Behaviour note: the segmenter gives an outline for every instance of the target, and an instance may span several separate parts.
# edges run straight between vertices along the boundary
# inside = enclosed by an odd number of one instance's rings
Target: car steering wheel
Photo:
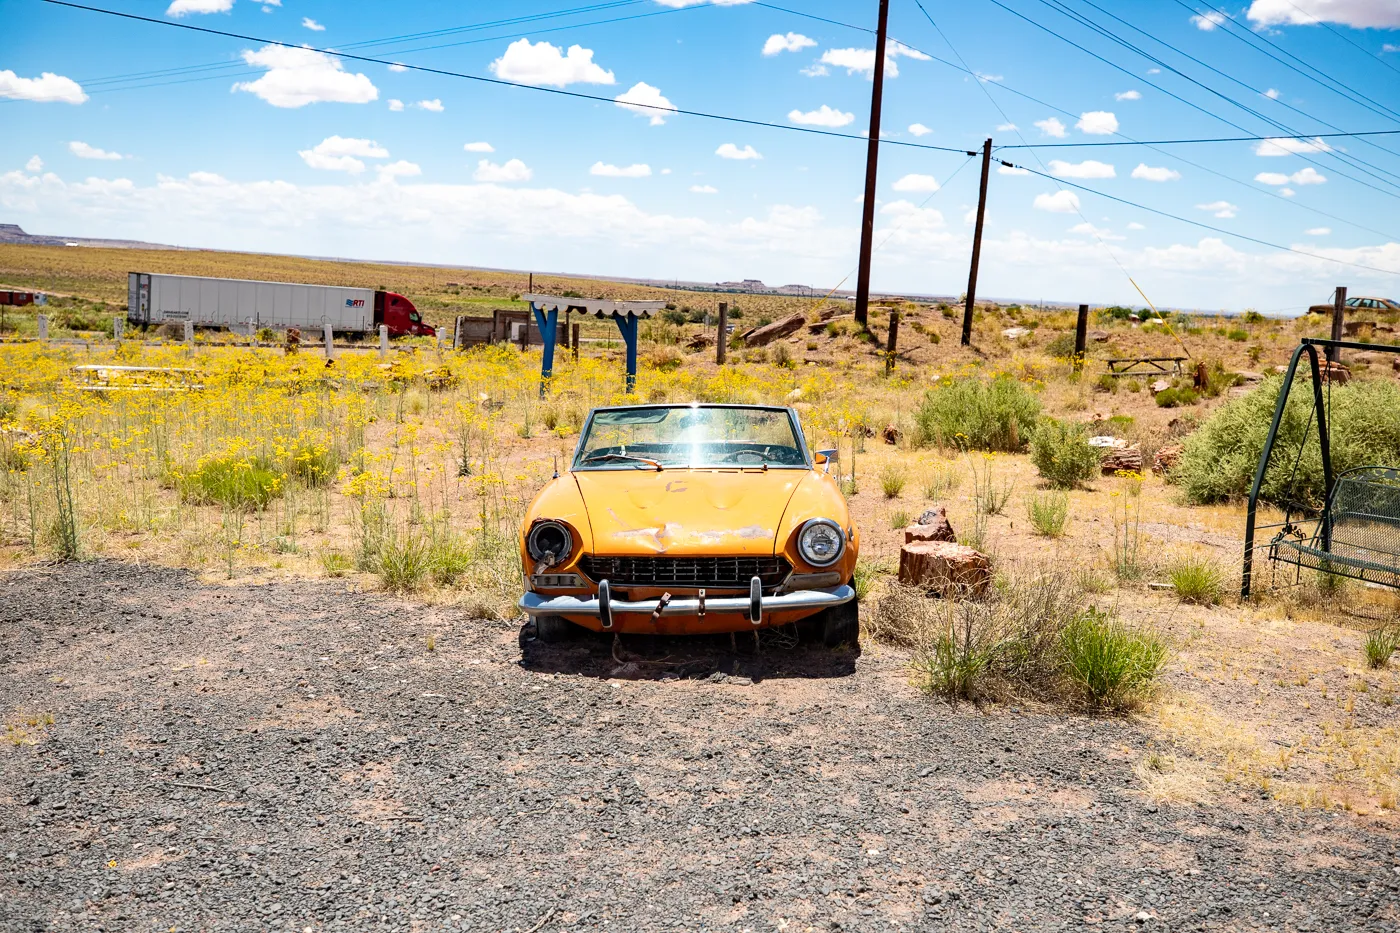
[[[737,462],[739,458],[745,455],[753,456],[765,461],[769,458],[766,451],[759,451],[745,448],[735,451],[725,458],[725,462]]]

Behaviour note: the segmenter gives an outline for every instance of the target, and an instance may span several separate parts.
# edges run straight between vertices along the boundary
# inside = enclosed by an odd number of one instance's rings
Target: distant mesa
[[[162,249],[181,249],[173,246],[131,240],[52,236],[31,234],[26,232],[17,224],[0,223],[0,244],[39,246],[77,246],[119,248]]]

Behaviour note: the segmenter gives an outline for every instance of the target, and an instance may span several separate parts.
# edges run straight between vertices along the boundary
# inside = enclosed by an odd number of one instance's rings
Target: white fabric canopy
[[[649,301],[637,300],[610,300],[575,298],[535,294],[525,294],[520,297],[539,310],[572,311],[602,318],[610,318],[614,313],[641,318],[648,318],[665,307],[666,302],[662,300]]]

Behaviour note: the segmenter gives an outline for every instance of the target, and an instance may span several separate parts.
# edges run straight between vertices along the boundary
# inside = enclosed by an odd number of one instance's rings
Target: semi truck
[[[190,322],[198,327],[253,328],[322,330],[327,323],[335,333],[372,333],[385,324],[391,336],[436,336],[435,328],[425,323],[410,299],[393,292],[360,288],[132,272],[128,276],[128,321],[135,325],[157,325],[168,322]]]

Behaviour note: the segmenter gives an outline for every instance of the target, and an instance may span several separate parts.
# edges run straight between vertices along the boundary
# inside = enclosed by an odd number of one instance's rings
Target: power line
[[[1379,54],[1371,51],[1362,46],[1332,26],[1324,20],[1314,17],[1315,22],[1356,48],[1363,52],[1391,70],[1400,73],[1400,69],[1383,60]],[[1288,0],[1290,6],[1305,16],[1313,16],[1304,11]]]
[[[614,98],[574,91],[516,83],[500,79],[420,65],[416,65],[258,37],[184,23],[173,22],[60,0],[42,0],[54,5],[136,21],[243,41],[309,51],[333,57],[382,65],[399,65],[409,70],[564,97],[611,104],[623,103],[627,107],[656,111],[660,113],[692,116],[719,121],[813,135],[867,141],[865,136],[807,127],[788,125],[713,113],[637,102],[620,102]],[[897,140],[886,140],[887,144],[932,151],[968,154],[970,150]]]
[[[1279,250],[1298,254],[1311,258],[1391,275],[1400,275],[1400,270],[1386,269],[1334,258],[1275,243],[1208,224],[1135,202],[1083,185],[1055,177],[1047,173],[1019,165],[1003,162],[1005,166],[1025,171],[1063,185],[1074,188],[1138,209],[1227,236]]]
[[[1034,149],[1055,148],[1115,147],[1141,145],[1146,146],[1271,141],[1281,139],[1290,139],[1305,142],[1314,139],[1345,138],[1400,135],[1400,130],[1371,131],[1344,132],[1282,136],[1278,135],[1167,139],[1163,140],[1134,140],[1055,143],[1030,144],[1022,146],[1010,145],[996,147],[1000,149],[1010,149],[1029,148]]]

